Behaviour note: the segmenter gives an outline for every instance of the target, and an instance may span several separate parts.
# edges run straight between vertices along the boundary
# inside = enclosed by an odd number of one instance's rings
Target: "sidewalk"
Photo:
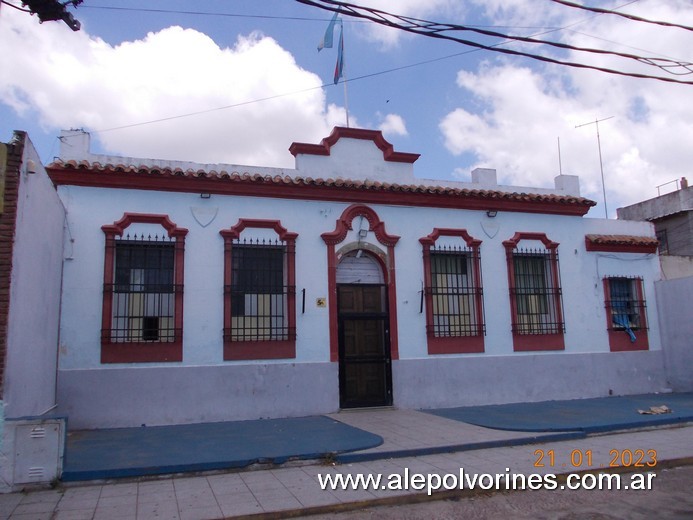
[[[586,436],[584,432],[540,433],[506,431],[486,428],[427,413],[407,410],[371,410],[332,414],[329,419],[383,438],[382,444],[337,454],[335,463],[312,461],[290,462],[281,466],[268,466],[259,470],[153,477],[146,480],[121,480],[65,486],[58,489],[0,495],[0,518],[11,520],[86,519],[214,519],[247,515],[267,515],[274,517],[351,509],[382,502],[416,501],[427,498],[424,491],[359,490],[339,491],[320,490],[318,475],[333,474],[382,474],[385,480],[389,474],[457,474],[463,467],[465,473],[505,473],[507,468],[514,473],[566,473],[598,469],[609,464],[617,453],[655,450],[658,464],[654,471],[670,465],[693,463],[693,425],[681,425],[612,435]],[[554,466],[550,467],[548,456],[539,462],[536,450],[553,450]],[[586,450],[591,450],[592,467],[587,467]],[[574,453],[584,455],[581,466],[576,457],[570,458]],[[630,468],[641,473],[652,468]],[[666,404],[668,396],[662,395],[658,400]]]

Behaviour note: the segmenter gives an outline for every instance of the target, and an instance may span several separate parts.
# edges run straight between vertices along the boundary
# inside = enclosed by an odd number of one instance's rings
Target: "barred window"
[[[289,292],[294,293],[287,284],[286,245],[283,241],[233,240],[231,248],[231,284],[224,289],[231,294],[231,328],[225,331],[228,341],[250,341],[285,340],[290,339],[290,331],[287,313],[287,300]]]
[[[175,293],[178,289],[174,283],[175,240],[167,237],[127,236],[123,238],[115,238],[114,243],[115,250],[114,283],[105,289],[112,291],[112,319],[109,334],[111,342],[174,342],[177,337],[175,326]]]
[[[463,247],[444,247],[431,247],[430,252],[431,286],[430,288],[433,317],[432,332],[435,337],[458,336],[474,336],[483,334],[483,325],[478,318],[477,297],[481,295],[481,288],[476,285],[473,273],[473,265],[474,253],[471,248]]]
[[[512,303],[514,304],[513,333],[522,335],[537,334],[556,334],[564,332],[564,328],[562,320],[562,303],[560,283],[558,273],[558,262],[557,253],[544,250],[513,249],[512,254],[513,278],[510,290]]]
[[[607,313],[610,318],[610,330],[626,331],[632,342],[636,341],[635,331],[646,328],[645,315],[645,302],[642,296],[642,278],[615,277],[606,278],[608,290],[606,303]]]
[[[484,318],[480,252],[481,240],[473,238],[465,229],[441,228],[434,228],[430,234],[419,239],[423,247],[424,289],[421,294],[421,312],[425,311],[428,354],[443,354],[476,353],[484,352]]]

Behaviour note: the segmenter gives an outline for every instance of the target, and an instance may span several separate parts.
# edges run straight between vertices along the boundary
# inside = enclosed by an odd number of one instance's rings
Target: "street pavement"
[[[254,464],[248,468],[63,484],[55,488],[0,495],[0,518],[11,520],[151,519],[204,520],[250,516],[276,518],[354,510],[385,504],[415,503],[432,499],[466,496],[470,490],[440,490],[429,497],[425,489],[370,489],[322,490],[319,477],[327,475],[382,475],[383,482],[408,482],[401,478],[419,473],[430,479],[429,475],[459,475],[461,468],[466,475],[503,474],[543,475],[626,470],[645,473],[693,463],[693,422],[662,425],[641,430],[559,437],[491,429],[419,411],[386,409],[333,413],[330,418],[383,437],[382,445],[341,454],[347,458],[340,461],[339,456],[313,460],[294,460],[279,464]]]

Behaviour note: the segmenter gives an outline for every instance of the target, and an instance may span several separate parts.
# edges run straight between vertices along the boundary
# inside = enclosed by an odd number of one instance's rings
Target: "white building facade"
[[[61,160],[47,167],[66,212],[57,395],[58,413],[68,416],[71,428],[121,427],[312,415],[356,407],[427,408],[575,398],[660,391],[667,387],[654,291],[660,273],[653,227],[649,223],[585,218],[592,202],[580,196],[576,177],[558,176],[554,190],[497,186],[494,170],[474,170],[471,183],[430,181],[414,177],[415,154],[396,152],[378,131],[337,128],[319,144],[293,143],[296,169],[194,164],[92,155],[87,134],[64,134]]]

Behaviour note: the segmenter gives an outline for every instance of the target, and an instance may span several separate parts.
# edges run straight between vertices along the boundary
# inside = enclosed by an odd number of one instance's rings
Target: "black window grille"
[[[167,237],[133,236],[128,235],[124,238],[116,238],[114,242],[115,251],[114,284],[104,289],[112,291],[112,317],[111,330],[105,332],[112,342],[174,342],[179,334],[175,327],[175,293],[183,288],[174,285],[174,260],[175,240]]]
[[[624,330],[630,334],[633,331],[646,329],[645,310],[646,306],[642,293],[642,278],[611,277],[607,279],[608,292],[606,304],[607,311],[611,317],[609,330]]]
[[[233,240],[231,254],[232,272],[231,285],[225,287],[225,291],[230,292],[231,298],[231,329],[225,332],[226,339],[233,341],[261,341],[290,339],[290,335],[287,311],[287,302],[288,294],[293,291],[288,286],[286,280],[286,243],[281,241],[253,240]]]
[[[475,252],[469,247],[440,246],[430,248],[431,284],[431,298],[433,314],[433,335],[437,337],[462,336],[476,336],[484,334],[484,326],[480,319],[482,308],[480,310],[482,289],[478,285],[474,271],[475,259]]]
[[[562,320],[562,304],[560,283],[558,273],[554,273],[554,269],[558,270],[558,254],[543,250],[535,250],[515,249],[513,253],[514,285],[511,289],[511,295],[514,299],[516,314],[513,326],[513,332],[519,334],[552,334],[565,332]]]

